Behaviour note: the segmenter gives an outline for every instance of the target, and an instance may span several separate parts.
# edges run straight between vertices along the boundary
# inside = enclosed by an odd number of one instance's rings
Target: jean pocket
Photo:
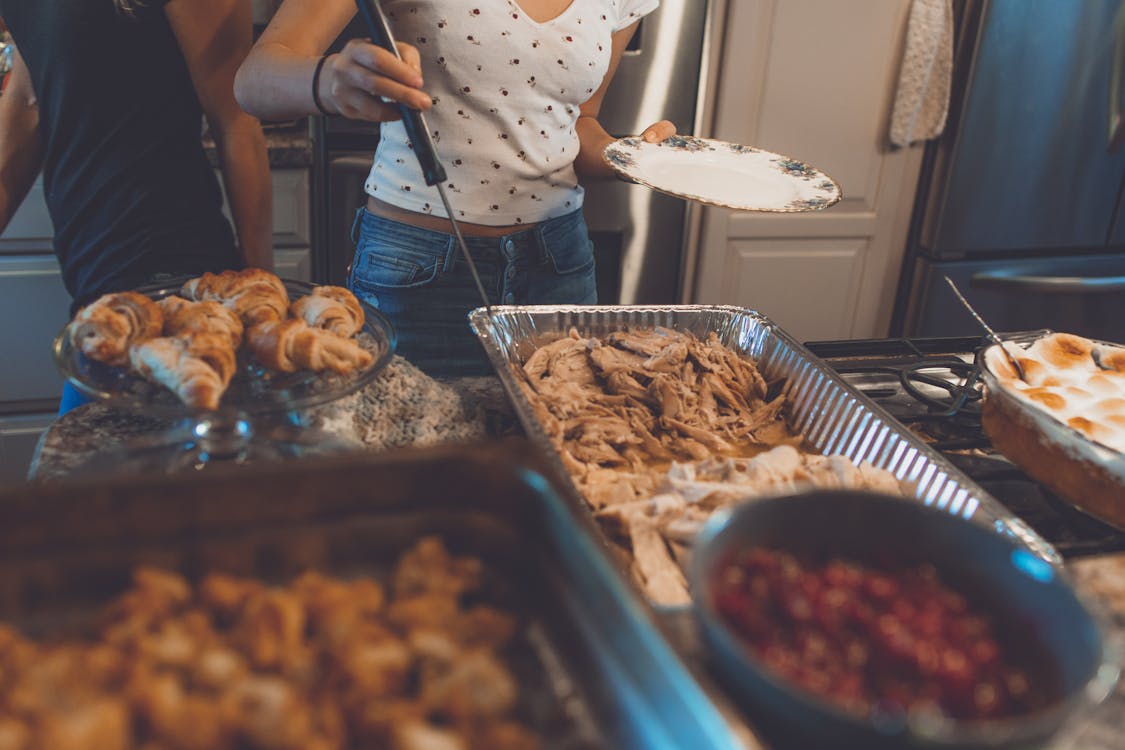
[[[445,249],[435,248],[420,250],[416,247],[404,248],[368,243],[361,239],[353,271],[353,286],[372,290],[394,288],[413,288],[432,283],[438,276],[446,255]]]
[[[593,245],[587,237],[575,238],[568,242],[552,243],[546,248],[546,253],[550,260],[556,273],[560,275],[566,275],[586,273],[593,269],[595,262],[593,251]]]

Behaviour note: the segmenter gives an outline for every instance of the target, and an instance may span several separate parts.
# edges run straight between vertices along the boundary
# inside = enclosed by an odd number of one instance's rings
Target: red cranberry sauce
[[[730,556],[718,569],[713,583],[714,601],[723,619],[747,642],[754,654],[776,674],[856,714],[937,710],[955,719],[982,719],[1026,714],[1042,706],[1047,697],[1034,685],[1027,667],[1014,664],[998,637],[989,618],[972,610],[965,598],[944,585],[931,565],[887,571],[835,558],[821,565],[807,565],[788,553],[761,548]]]

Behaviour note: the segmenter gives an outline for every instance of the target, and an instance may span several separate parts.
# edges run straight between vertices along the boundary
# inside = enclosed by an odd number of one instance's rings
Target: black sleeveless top
[[[164,0],[150,0],[131,17],[119,14],[112,0],[0,0],[0,13],[28,67],[39,104],[40,131],[46,149],[43,173],[46,201],[55,229],[54,248],[76,308],[107,292],[133,288],[160,274],[191,274],[239,267],[231,226],[221,212],[221,191],[201,144],[202,111],[178,45],[163,10]]]

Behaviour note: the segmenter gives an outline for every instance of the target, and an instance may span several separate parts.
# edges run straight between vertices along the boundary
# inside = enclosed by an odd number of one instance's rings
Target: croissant
[[[241,271],[225,271],[218,274],[206,273],[185,283],[181,290],[181,294],[191,300],[197,301],[210,300],[219,302],[239,316],[246,328],[272,320],[285,319],[290,301],[285,286],[277,276],[261,269],[248,268]]]
[[[113,365],[122,365],[128,362],[130,345],[161,335],[163,316],[157,304],[142,294],[135,292],[122,292],[104,295],[80,310],[69,326],[69,336],[72,344],[90,358]]]
[[[329,370],[343,375],[368,366],[373,362],[373,355],[364,349],[354,340],[341,337],[321,329],[309,327],[305,321],[297,318],[292,318],[282,321],[269,321],[249,329],[246,336],[247,346],[261,364],[268,368],[284,372],[293,372],[299,369],[306,369],[318,372]]]
[[[234,349],[230,345],[228,335],[213,333],[195,333],[188,337],[157,337],[133,346],[130,351],[130,358],[133,368],[143,376],[172,390],[185,404],[198,409],[215,410],[235,371],[236,361]]]
[[[240,318],[231,310],[220,303],[212,300],[193,302],[180,297],[170,296],[158,302],[164,316],[163,336],[174,336],[199,333],[215,333],[227,336],[233,349],[237,349],[241,344],[244,328]]]
[[[294,317],[303,319],[310,326],[327,330],[345,338],[349,338],[359,332],[363,325],[365,317],[362,307],[356,298],[348,289],[337,286],[326,285],[314,287],[310,294],[297,300],[290,305],[290,313]]]

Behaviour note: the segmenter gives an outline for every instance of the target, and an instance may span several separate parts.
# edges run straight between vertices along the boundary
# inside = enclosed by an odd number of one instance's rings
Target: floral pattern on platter
[[[806,179],[810,179],[820,176],[816,169],[806,163],[791,159],[781,158],[776,161],[778,167],[782,170],[793,176],[802,177]]]
[[[792,201],[788,206],[791,210],[796,211],[813,210],[826,207],[827,203],[827,199],[823,198],[809,198]]]
[[[710,205],[743,210],[774,212],[796,212],[825,209],[841,200],[841,189],[831,177],[805,162],[750,146],[685,135],[675,135],[660,143],[649,143],[638,137],[623,138],[609,144],[604,151],[605,160],[624,179],[647,186],[660,192]]]
[[[690,136],[677,135],[673,135],[658,145],[665,148],[670,148],[690,152],[713,151],[714,147],[708,142],[703,139]]]
[[[636,167],[636,160],[626,153],[621,151],[606,151],[606,159],[610,164],[619,168],[619,170],[626,170]]]
[[[689,152],[715,151],[715,147],[712,143],[698,137],[679,135],[672,136],[661,142],[653,145],[660,148]],[[640,138],[631,137],[621,139],[620,143],[633,148],[638,148],[649,143]],[[733,149],[754,149],[736,144],[727,144]]]

